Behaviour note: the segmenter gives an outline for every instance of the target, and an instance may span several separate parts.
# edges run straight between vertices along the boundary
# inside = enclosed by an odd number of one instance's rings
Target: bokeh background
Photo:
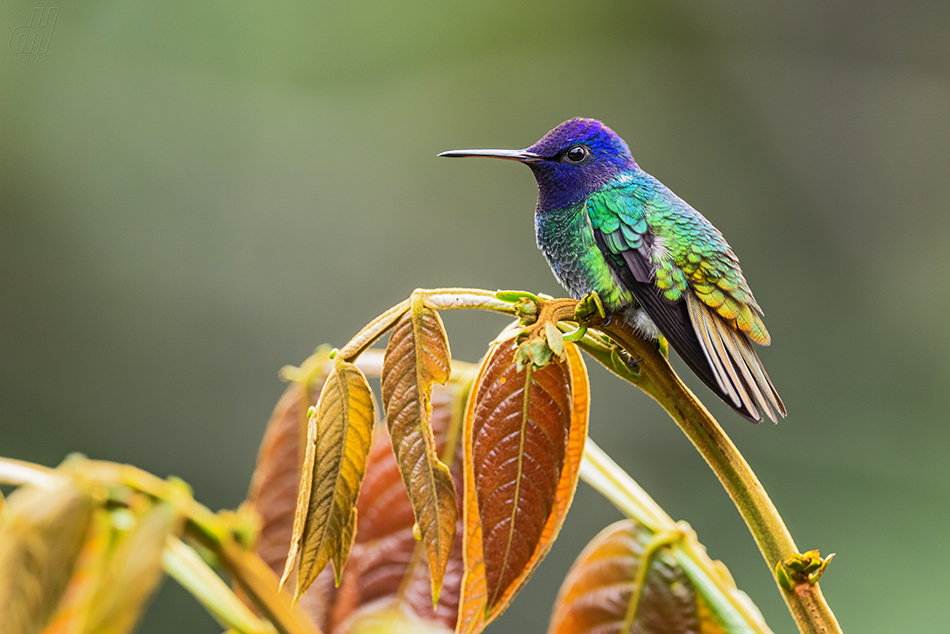
[[[639,163],[713,220],[733,245],[763,308],[775,343],[761,354],[789,409],[789,418],[778,425],[745,423],[687,376],[742,449],[784,515],[800,547],[839,553],[821,584],[846,632],[937,632],[950,621],[950,468],[950,341],[947,243],[950,238],[950,4],[944,1],[850,0],[779,3],[673,0],[573,2],[183,2],[143,3],[63,0],[45,61],[21,61],[8,46],[0,47],[0,454],[55,465],[71,450],[183,477],[210,507],[236,507],[245,494],[265,421],[283,388],[276,371],[307,356],[318,343],[341,344],[369,320],[419,287],[468,286],[561,293],[534,244],[532,217],[536,188],[528,169],[506,162],[437,160],[438,151],[462,147],[525,147],[562,120],[577,115],[601,118],[627,139]],[[650,400],[593,366],[592,435],[676,518],[686,519],[762,610],[776,634],[796,631],[750,536],[717,481],[681,433]],[[583,484],[561,537],[527,589],[490,632],[543,632],[560,580],[585,542],[620,515]],[[220,629],[187,594],[168,581],[139,631],[215,633]],[[505,320],[489,314],[446,314],[454,356],[475,361]],[[29,20],[35,3],[13,0],[0,5],[0,40]]]

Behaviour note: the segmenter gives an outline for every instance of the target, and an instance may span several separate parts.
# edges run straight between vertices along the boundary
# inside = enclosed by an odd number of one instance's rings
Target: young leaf
[[[430,571],[425,562],[425,547],[413,537],[414,515],[386,432],[381,430],[374,440],[367,466],[367,472],[358,502],[359,524],[347,572],[338,591],[329,631],[342,632],[364,631],[372,623],[382,623],[384,618],[395,618],[407,627],[411,624],[452,631],[456,623],[462,572],[461,531],[457,531],[454,548],[449,557],[442,593],[434,610],[432,605]],[[436,448],[449,467],[461,492],[462,449],[458,434],[468,390],[454,381],[446,387],[433,389],[431,419]]]
[[[592,634],[602,632],[653,634],[720,634],[759,631],[747,627],[740,630],[725,629],[670,550],[669,545],[633,520],[621,520],[601,531],[580,554],[565,579],[555,605],[548,634]]]
[[[64,477],[53,480],[53,488],[41,488],[27,485],[20,488],[10,496],[7,510],[8,518],[0,527],[0,622],[4,634],[30,634],[40,631],[52,615],[66,587],[88,531],[93,511],[93,503],[83,488],[73,480]]]
[[[301,596],[329,561],[333,562],[338,585],[351,545],[356,518],[355,504],[364,473],[374,425],[374,410],[372,393],[362,372],[353,364],[338,358],[324,386],[314,414],[309,423],[306,453],[300,484],[291,545],[281,582],[285,582],[296,564],[298,570],[295,600]]]
[[[482,365],[467,414],[464,435],[466,447],[464,522],[465,569],[458,632],[478,632],[505,610],[553,544],[575,492],[587,429],[589,393],[586,370],[575,344],[565,343],[565,362],[553,358],[541,369],[529,362],[518,370],[516,341],[509,339],[495,345]]]
[[[132,631],[163,577],[161,556],[168,536],[178,533],[181,526],[181,520],[172,504],[164,502],[158,502],[145,512],[126,535],[122,536],[103,573],[100,585],[90,603],[86,631],[102,634],[125,634]]]
[[[448,341],[438,313],[425,307],[421,302],[413,301],[412,309],[399,320],[393,329],[386,352],[381,378],[382,394],[393,450],[412,504],[415,520],[427,553],[431,576],[431,593],[433,604],[437,603],[446,567],[453,549],[458,513],[455,485],[448,468],[439,460],[430,420],[430,396],[433,383],[445,384],[450,374],[450,355]]]
[[[305,455],[308,424],[308,409],[316,403],[327,375],[333,366],[328,357],[328,350],[319,350],[301,365],[302,380],[296,380],[289,385],[273,410],[260,446],[255,470],[252,478],[247,501],[259,517],[259,528],[255,545],[256,552],[278,576],[283,571],[292,539],[296,505]],[[317,580],[300,599],[299,605],[317,626],[323,627],[328,606],[336,589],[331,579]]]

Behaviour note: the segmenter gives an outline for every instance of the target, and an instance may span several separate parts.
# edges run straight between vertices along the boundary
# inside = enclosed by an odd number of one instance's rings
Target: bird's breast
[[[557,279],[573,298],[578,299],[591,292],[597,292],[609,311],[619,310],[633,302],[632,295],[617,280],[596,243],[587,213],[583,202],[563,209],[536,211],[536,227],[537,243]]]

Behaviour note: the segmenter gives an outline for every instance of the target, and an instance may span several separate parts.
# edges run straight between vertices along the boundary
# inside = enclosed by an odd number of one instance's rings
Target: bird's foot
[[[603,319],[609,319],[603,305],[602,301],[596,292],[590,292],[579,301],[575,310],[575,319],[579,324],[595,316]]]
[[[622,350],[620,354],[623,359],[625,364],[628,368],[632,370],[636,369],[639,364],[643,359],[642,357],[638,357],[634,359],[626,350]]]

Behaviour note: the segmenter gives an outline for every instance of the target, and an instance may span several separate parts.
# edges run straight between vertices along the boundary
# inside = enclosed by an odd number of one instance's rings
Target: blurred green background
[[[45,61],[21,61],[9,47],[0,48],[0,454],[55,465],[71,450],[183,477],[210,507],[236,507],[245,494],[265,421],[281,392],[277,368],[301,361],[320,342],[340,345],[369,320],[419,287],[470,286],[561,293],[534,243],[532,213],[537,189],[527,168],[498,162],[439,160],[438,151],[468,147],[525,147],[564,119],[577,115],[601,118],[627,139],[639,163],[709,217],[728,237],[766,314],[774,344],[761,354],[790,411],[781,425],[749,425],[687,377],[742,449],[784,515],[800,547],[838,553],[821,585],[846,632],[946,632],[950,545],[948,243],[950,236],[950,3],[941,0],[763,3],[751,1],[533,2],[119,2],[63,0]],[[695,450],[653,402],[593,366],[592,434],[674,517],[687,520],[763,611],[776,634],[796,630],[739,515]],[[586,541],[620,515],[583,484],[560,539],[528,587],[490,632],[543,632],[561,578]],[[169,581],[139,631],[216,633],[220,629],[189,596]],[[488,314],[448,314],[446,318],[455,357],[475,361],[505,320]],[[34,4],[11,0],[0,6],[0,37],[29,22]]]

